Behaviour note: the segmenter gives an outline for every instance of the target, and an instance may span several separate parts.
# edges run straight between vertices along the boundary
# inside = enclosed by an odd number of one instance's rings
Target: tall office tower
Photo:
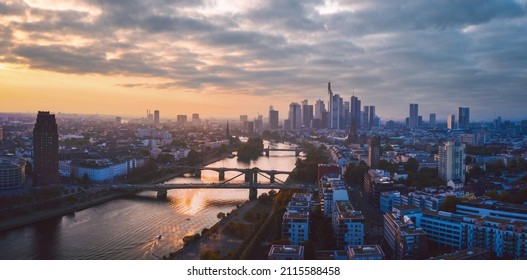
[[[263,117],[262,115],[258,115],[258,117],[254,119],[253,124],[254,122],[254,132],[258,134],[262,132],[263,130]]]
[[[279,127],[279,112],[273,109],[273,106],[270,106],[269,115],[269,127],[271,130],[280,128]]]
[[[246,115],[240,115],[240,122],[243,123],[248,121],[248,116]]]
[[[59,174],[58,139],[58,132],[55,115],[48,112],[39,111],[37,117],[33,132],[33,147],[34,163],[33,186],[45,186],[60,183]]]
[[[147,119],[148,123],[152,123],[153,121],[153,115],[149,109],[147,109]]]
[[[461,129],[465,129],[469,128],[469,120],[470,122],[469,115],[470,115],[469,108],[467,107],[459,107],[458,114],[458,128]]]
[[[361,100],[354,96],[351,97],[350,110],[350,118],[351,132],[356,135],[358,129],[361,125]]]
[[[325,112],[326,112],[324,101],[320,100],[317,100],[315,104],[314,113],[314,119],[317,119],[322,120],[323,114]]]
[[[362,124],[363,128],[369,128],[369,106],[363,106],[362,117]]]
[[[378,168],[380,160],[381,152],[381,143],[380,138],[378,135],[374,135],[368,139],[368,164],[372,169]]]
[[[447,120],[447,128],[452,130],[457,129],[456,119],[455,115],[448,115]]]
[[[303,102],[302,100],[302,122],[303,126],[307,128],[310,127],[311,121],[313,118],[313,105],[308,105],[308,100],[304,100]]]
[[[201,120],[198,113],[194,113],[193,115],[192,113],[192,126],[197,127],[201,126]]]
[[[420,114],[418,117],[418,127],[421,127],[423,124],[423,118]]]
[[[154,113],[154,123],[155,125],[159,125],[160,123],[160,114],[159,110],[155,110]]]
[[[445,181],[454,180],[459,180],[463,182],[465,181],[465,153],[466,147],[465,143],[455,142],[447,142],[446,144],[439,146],[439,165],[438,169],[439,177]]]
[[[186,126],[187,122],[187,115],[177,115],[177,125],[182,126]]]
[[[430,127],[435,127],[436,123],[436,115],[435,113],[431,113],[429,119],[429,123]]]
[[[329,116],[328,122],[328,126],[330,129],[333,128],[333,93],[331,89],[331,85],[329,81],[328,84],[328,93],[329,97],[328,112],[329,113],[328,118]]]
[[[122,118],[118,116],[115,118],[116,125],[117,124],[121,124]]]
[[[418,104],[410,104],[409,121],[409,127],[412,128],[417,128],[418,126]]]
[[[342,125],[341,123],[342,128],[348,128],[350,125],[350,102],[346,101],[342,103],[343,105],[343,116],[344,114]]]
[[[369,110],[368,125],[369,125],[368,128],[371,129],[374,125],[374,120],[376,115],[375,112],[375,106],[369,106]]]
[[[332,96],[331,107],[329,112],[330,116],[330,127],[328,128],[334,129],[338,129],[340,128],[340,124],[342,105],[342,99],[339,94],[335,94]]]
[[[291,129],[300,129],[302,125],[301,114],[301,108],[300,104],[294,102],[290,104],[289,111],[289,118]]]

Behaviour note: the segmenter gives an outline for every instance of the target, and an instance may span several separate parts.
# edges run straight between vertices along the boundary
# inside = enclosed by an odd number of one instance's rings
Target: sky
[[[427,121],[429,113],[436,112],[438,121],[446,119],[447,114],[456,114],[459,106],[470,107],[471,120],[490,120],[497,116],[514,120],[527,119],[527,0],[363,0],[353,1],[313,0],[294,1],[282,0],[181,0],[66,0],[62,1],[30,0],[0,0],[0,112],[34,112],[45,109],[54,112],[144,116],[147,109],[161,111],[161,118],[196,113],[204,117],[237,118],[241,113],[253,118],[259,113],[266,117],[270,105],[279,110],[281,121],[286,117],[289,103],[308,99],[311,105],[318,99],[328,101],[327,82],[331,82],[333,91],[348,101],[353,94],[362,100],[362,105],[375,105],[377,113],[383,121],[404,119],[409,113],[409,103],[419,103],[419,113]]]

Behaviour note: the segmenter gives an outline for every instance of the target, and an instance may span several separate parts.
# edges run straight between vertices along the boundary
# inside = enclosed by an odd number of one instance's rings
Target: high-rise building
[[[376,114],[375,110],[375,106],[369,106],[369,111],[368,124],[368,128],[371,129],[374,125],[374,121]]]
[[[439,162],[438,169],[439,177],[445,181],[454,180],[459,180],[463,182],[465,181],[465,153],[466,146],[464,143],[454,142],[447,142],[446,144],[439,146]]]
[[[430,127],[435,127],[436,123],[436,115],[435,113],[431,113],[429,119],[429,123]]]
[[[303,126],[307,128],[310,127],[311,121],[313,118],[313,105],[308,105],[308,100],[304,100],[303,102],[302,100],[302,122]]]
[[[350,124],[351,132],[353,135],[357,135],[357,131],[358,129],[361,125],[361,100],[354,96],[351,97],[350,110]]]
[[[362,126],[367,129],[368,127],[369,129],[369,106],[363,106],[362,119]]]
[[[201,126],[201,120],[198,113],[194,113],[193,115],[192,113],[192,126],[197,127]]]
[[[455,115],[454,115],[450,114],[452,115],[448,115],[447,120],[447,128],[451,130],[457,129],[457,126],[456,119]]]
[[[187,123],[187,115],[177,115],[177,125],[181,126],[185,126]]]
[[[458,114],[458,128],[460,129],[464,129],[469,128],[469,123],[470,119],[469,118],[470,112],[468,107],[459,107]]]
[[[330,129],[339,129],[344,128],[344,126],[343,121],[341,124],[341,121],[344,117],[343,100],[340,96],[339,94],[333,94],[330,83],[328,83],[328,92],[330,97],[329,104],[329,122],[328,124]]]
[[[342,104],[343,104],[342,108],[341,121],[341,127],[342,129],[347,128],[349,128],[350,124],[350,102],[346,101],[343,101]]]
[[[160,112],[159,110],[155,110],[154,113],[154,123],[155,125],[159,125],[160,123]]]
[[[322,120],[323,117],[323,113],[326,112],[324,101],[321,100],[317,100],[315,104],[314,113],[314,119],[317,119]]]
[[[381,152],[381,143],[380,138],[378,135],[374,135],[368,139],[368,165],[372,168],[378,168],[380,160]]]
[[[410,104],[409,121],[409,127],[412,128],[417,128],[418,126],[418,104]]]
[[[39,110],[33,132],[33,153],[34,159],[33,186],[45,186],[60,183],[59,176],[58,138],[58,131],[54,113],[53,115],[48,112],[40,111]]]
[[[291,102],[289,109],[289,113],[290,129],[300,129],[302,125],[301,112],[301,107],[299,103],[293,102],[292,104]]]
[[[248,121],[248,115],[240,115],[240,122],[243,123]]]
[[[273,130],[274,129],[278,129],[279,127],[279,112],[273,109],[273,106],[271,106],[269,112],[269,129]]]
[[[116,124],[121,124],[122,118],[118,116],[115,118]]]

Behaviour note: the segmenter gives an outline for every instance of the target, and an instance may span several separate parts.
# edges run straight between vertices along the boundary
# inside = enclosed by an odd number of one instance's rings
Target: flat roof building
[[[288,245],[272,245],[268,254],[268,259],[271,260],[304,260],[304,246]]]

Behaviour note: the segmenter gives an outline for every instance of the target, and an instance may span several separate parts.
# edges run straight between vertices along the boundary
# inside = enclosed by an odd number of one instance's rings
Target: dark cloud
[[[524,49],[527,44],[527,8],[525,2],[509,0],[475,0],[383,1],[379,0],[343,1],[333,9],[321,14],[322,0],[296,1],[273,0],[263,2],[260,7],[248,2],[249,8],[223,14],[202,12],[212,1],[128,0],[85,0],[98,11],[74,8],[63,10],[30,7],[22,1],[0,2],[0,14],[5,22],[0,27],[0,61],[25,64],[32,68],[68,73],[109,75],[113,74],[164,78],[168,82],[156,83],[126,83],[118,86],[167,89],[184,88],[200,91],[206,87],[214,87],[233,94],[274,95],[283,100],[312,99],[325,98],[325,83],[330,80],[342,96],[349,99],[354,89],[364,104],[377,105],[379,115],[391,111],[407,112],[408,103],[420,103],[425,108],[446,114],[455,104],[484,109],[483,103],[508,109],[498,109],[519,116],[524,112],[516,104],[527,104],[527,53]]]

